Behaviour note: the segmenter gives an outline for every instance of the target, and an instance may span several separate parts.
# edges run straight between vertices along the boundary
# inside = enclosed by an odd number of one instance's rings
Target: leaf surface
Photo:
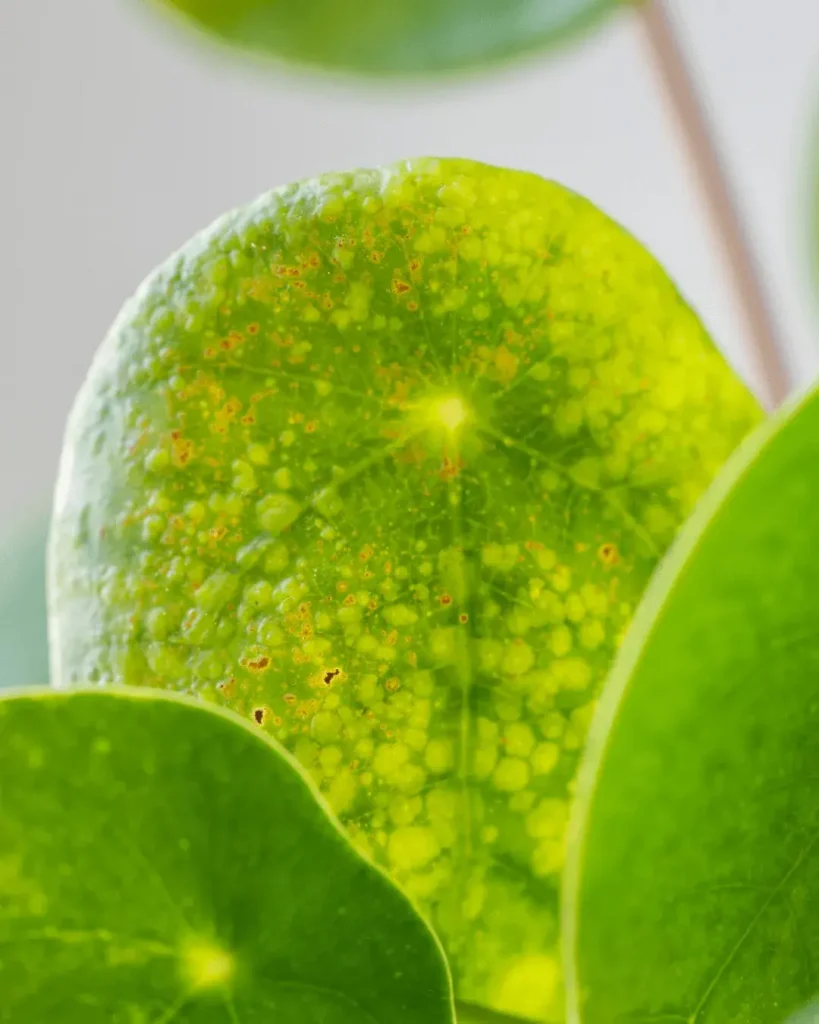
[[[778,1024],[814,997],[819,956],[819,802],[815,796],[819,767],[819,629],[817,625],[819,562],[819,399],[815,393],[755,434],[706,498],[647,597],[620,658],[589,741],[577,807],[577,840],[572,846],[565,907],[574,1019],[592,1024],[624,1020],[727,1024]]]
[[[0,698],[0,1021],[16,1024],[167,1024],[251,1024],[452,1024],[449,976],[437,942],[410,904],[388,880],[354,851],[295,764],[256,729],[229,713],[211,710],[202,702],[142,690],[62,693],[42,692]]]
[[[710,477],[761,414],[661,269],[639,244],[585,200],[542,178],[464,161],[422,160],[290,185],[225,218],[160,269],[126,308],[101,351],[72,415],[57,498],[51,588],[55,682],[137,682],[207,694],[257,721],[298,756],[358,843],[417,900],[445,943],[461,998],[537,1019],[560,1012],[557,904],[569,799],[577,761],[600,684],[654,566]]]

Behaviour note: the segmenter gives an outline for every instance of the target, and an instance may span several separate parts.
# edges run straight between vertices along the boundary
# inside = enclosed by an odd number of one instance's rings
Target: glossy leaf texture
[[[755,435],[709,493],[648,594],[619,660],[591,736],[579,790],[577,843],[572,846],[567,888],[567,937],[575,1020],[591,1024],[623,1020],[685,1021],[694,1024],[776,1024],[806,1005],[817,991],[814,967],[819,956],[819,807],[815,787],[819,771],[819,631],[817,625],[819,562],[819,397],[814,393]]]
[[[20,525],[5,530],[0,538],[0,688],[48,684],[49,676],[46,618],[46,586],[45,582],[46,550],[49,516],[43,514],[24,527]]]
[[[331,70],[363,74],[405,76],[448,71],[493,63],[552,44],[596,21],[619,4],[620,0],[388,0],[303,0],[299,3],[282,3],[277,0],[154,0],[155,5],[176,14],[234,46],[279,60]]]
[[[575,769],[599,688],[656,561],[712,476],[761,413],[657,264],[630,236],[579,196],[534,176],[461,161],[423,160],[300,183],[269,194],[218,223],[159,270],[128,305],[101,350],[71,418],[57,498],[51,588],[55,682],[131,682],[202,692],[250,717],[292,750],[318,783],[356,841],[417,900],[445,943],[461,998],[537,1019],[561,1013],[557,904],[564,836]]]
[[[277,1024],[452,1024],[451,990],[444,959],[431,932],[397,889],[355,852],[296,765],[259,730],[230,714],[188,699],[142,690],[64,693],[41,692],[0,698],[0,1019],[11,1024],[151,1024],[246,1024],[276,1020]]]

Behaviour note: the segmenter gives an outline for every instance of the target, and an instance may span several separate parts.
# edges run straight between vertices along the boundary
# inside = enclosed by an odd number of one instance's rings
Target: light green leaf
[[[232,715],[187,699],[145,691],[36,693],[0,698],[0,1020],[12,1024],[252,1024],[447,1024],[453,1020],[448,974],[436,940],[400,892],[352,849],[296,766],[257,729]]]
[[[222,220],[157,272],[128,306],[106,342],[72,415],[57,502],[51,591],[56,682],[141,682],[207,694],[261,723],[305,764],[358,844],[416,898],[445,943],[460,998],[537,1019],[560,1015],[557,906],[564,833],[575,768],[600,685],[656,561],[719,465],[761,414],[661,269],[639,244],[582,198],[537,177],[462,161],[422,160],[291,185]]]
[[[48,682],[48,655],[46,625],[45,558],[48,517],[44,515],[25,528],[19,526],[6,532],[0,539],[0,688],[36,684],[42,685]]]
[[[369,74],[409,75],[440,72],[500,61],[522,52],[539,49],[589,25],[617,6],[621,0],[304,0],[282,4],[279,0],[153,0],[161,8],[182,14],[187,20],[235,46],[284,61],[330,69]]]
[[[647,597],[620,658],[590,738],[577,807],[578,834],[568,873],[566,912],[575,1019],[591,1024],[624,1020],[716,1024],[778,1024],[815,995],[819,907],[819,742],[819,399],[816,392],[755,435],[705,499]]]

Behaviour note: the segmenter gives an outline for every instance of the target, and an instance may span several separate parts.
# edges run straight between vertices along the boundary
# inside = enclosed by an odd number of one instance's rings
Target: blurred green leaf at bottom
[[[0,697],[0,1021],[16,1024],[388,1024],[453,1024],[451,985],[440,946],[406,897],[354,850],[297,764],[252,724],[200,702],[148,690],[62,693],[36,690]]]

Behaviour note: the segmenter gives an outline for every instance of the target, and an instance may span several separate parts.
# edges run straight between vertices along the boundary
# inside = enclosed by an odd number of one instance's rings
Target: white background
[[[96,347],[122,302],[154,265],[225,209],[293,178],[416,155],[458,155],[536,171],[587,195],[641,238],[660,258],[698,309],[726,354],[750,379],[745,334],[674,126],[649,61],[636,16],[625,12],[578,46],[499,72],[421,88],[366,88],[227,61],[139,10],[143,0],[0,0],[0,525],[47,501],[68,408]],[[812,293],[807,254],[810,149],[819,119],[819,2],[815,0],[679,0],[674,8],[686,48],[695,66],[787,340],[795,379],[803,386],[819,368],[819,306]]]

